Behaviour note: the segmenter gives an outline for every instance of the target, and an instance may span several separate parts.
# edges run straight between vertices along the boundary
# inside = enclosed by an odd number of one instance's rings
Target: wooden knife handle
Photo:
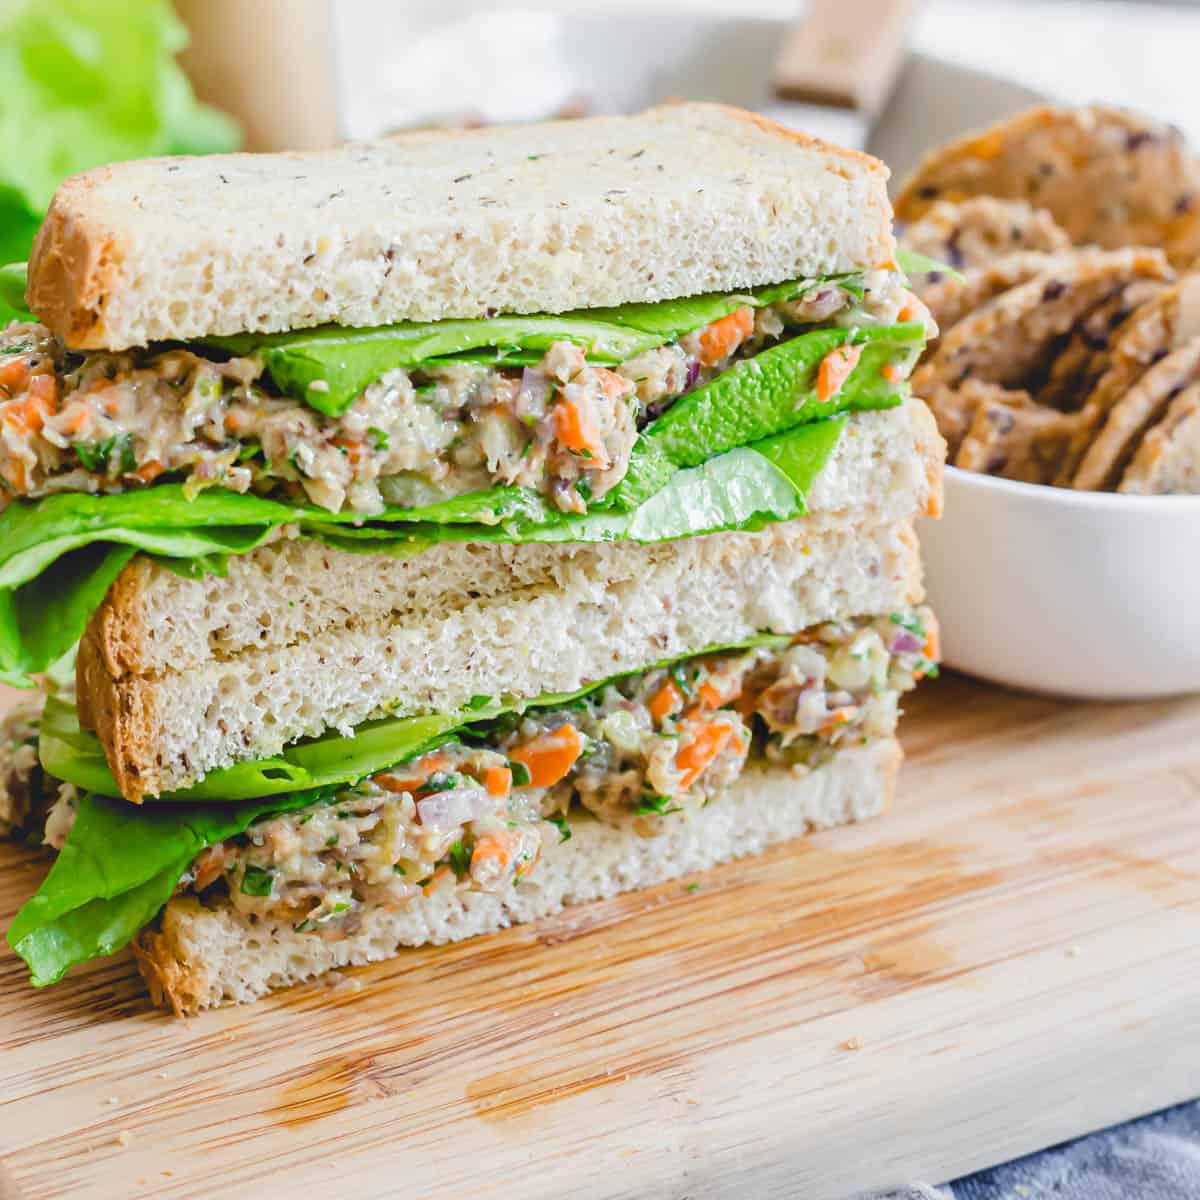
[[[857,109],[869,117],[877,114],[888,95],[903,60],[909,33],[918,8],[917,0],[810,0],[806,16],[786,38],[776,63],[774,83],[777,94],[787,99]]]

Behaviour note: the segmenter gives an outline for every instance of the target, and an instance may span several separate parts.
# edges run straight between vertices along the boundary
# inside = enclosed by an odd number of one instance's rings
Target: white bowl
[[[1007,481],[947,467],[944,517],[918,524],[930,602],[941,622],[943,659],[952,668],[1011,687],[1069,697],[1112,700],[1142,698],[1200,691],[1200,496],[1141,497],[1076,491]]]

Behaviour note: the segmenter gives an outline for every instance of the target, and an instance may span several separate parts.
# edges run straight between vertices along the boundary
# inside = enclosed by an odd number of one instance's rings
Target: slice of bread
[[[838,750],[828,763],[800,777],[782,768],[751,767],[734,785],[693,815],[670,819],[660,835],[648,838],[573,811],[571,840],[547,846],[535,871],[518,886],[496,894],[458,890],[419,899],[398,912],[377,908],[366,913],[358,932],[337,939],[296,932],[289,923],[249,918],[228,907],[207,908],[194,896],[178,896],[168,903],[157,926],[141,933],[134,950],[154,1001],[182,1015],[225,1004],[246,1002],[337,968],[391,958],[405,947],[458,941],[552,915],[567,907],[642,888],[764,850],[769,845],[798,837],[809,831],[866,819],[889,807],[902,754],[898,742],[890,738]]]
[[[622,583],[681,553],[710,553],[726,539],[704,540],[689,552],[668,542],[638,548],[627,544],[489,545],[447,543],[410,558],[351,556],[311,541],[281,541],[230,561],[228,575],[186,580],[148,558],[137,558],[120,576],[92,622],[90,633],[112,678],[173,672],[247,650],[282,646],[342,625],[369,625],[406,614],[434,621],[472,603],[528,588],[568,589],[575,578]],[[903,521],[920,512],[934,514],[940,509],[943,444],[928,408],[916,400],[901,409],[851,416],[835,450],[810,491],[808,502],[811,515],[861,512],[864,522]]]
[[[80,720],[97,731],[120,789],[131,801],[188,786],[215,768],[276,753],[293,741],[335,728],[347,733],[365,720],[391,713],[401,716],[455,710],[479,694],[528,696],[576,690],[590,682],[766,632],[791,633],[830,619],[899,610],[921,600],[919,549],[909,521],[867,524],[832,515],[787,523],[758,534],[723,534],[676,544],[675,554],[646,561],[644,548],[632,547],[618,580],[584,568],[568,574],[564,585],[536,585],[476,600],[466,595],[453,611],[440,603],[412,607],[402,614],[341,625],[292,643],[213,659],[179,672],[112,679],[92,637],[84,637],[78,658]],[[348,572],[370,573],[371,560],[348,554],[337,566]]]
[[[481,316],[494,312],[534,313],[665,299],[878,265],[894,256],[886,167],[868,156],[832,147],[747,112],[712,104],[683,104],[634,115],[452,132],[424,132],[322,152],[148,160],[98,168],[61,184],[32,251],[27,297],[31,310],[74,349],[124,349],[161,340],[250,331],[269,332],[333,323],[354,326]]]

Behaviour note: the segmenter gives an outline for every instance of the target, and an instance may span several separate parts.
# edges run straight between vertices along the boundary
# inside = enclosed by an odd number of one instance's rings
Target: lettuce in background
[[[0,0],[0,263],[23,261],[56,187],[66,177],[102,163],[156,155],[208,153],[235,149],[241,140],[237,127],[227,116],[199,103],[174,56],[186,45],[187,34],[167,0]],[[0,298],[0,322],[10,320],[17,312]]]

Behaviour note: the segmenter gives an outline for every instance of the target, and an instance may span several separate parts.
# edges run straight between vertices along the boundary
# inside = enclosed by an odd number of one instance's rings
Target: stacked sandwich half
[[[155,998],[182,1012],[247,999],[336,967],[387,957],[409,945],[463,938],[692,871],[887,807],[897,771],[899,702],[937,656],[911,522],[939,506],[942,441],[905,382],[927,336],[925,313],[895,263],[883,167],[730,109],[683,105],[629,117],[401,138],[327,153],[132,163],[90,173],[62,186],[29,263],[27,301],[41,322],[9,327],[0,346],[0,666],[11,683],[45,671],[77,643],[77,706],[61,694],[47,703],[36,744],[7,751],[9,821],[45,810],[45,838],[60,854],[8,934],[38,985],[131,943]]]

